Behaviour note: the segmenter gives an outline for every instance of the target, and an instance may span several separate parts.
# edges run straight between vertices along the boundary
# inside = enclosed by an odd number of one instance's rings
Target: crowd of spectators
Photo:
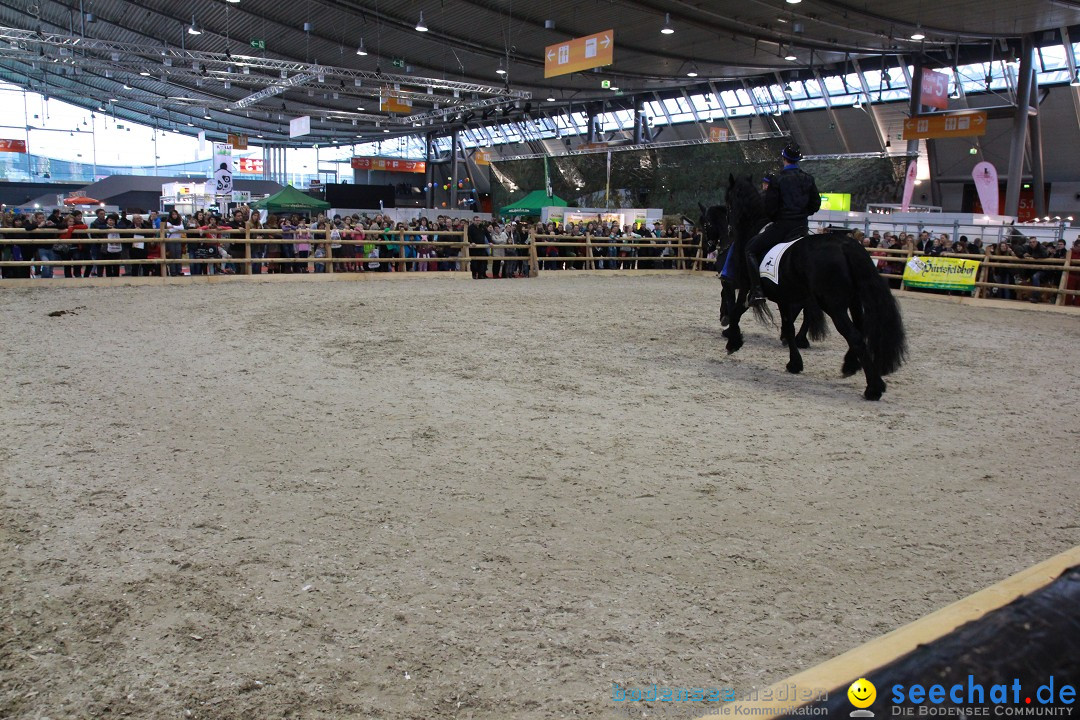
[[[108,212],[102,207],[91,213],[81,211],[2,215],[0,226],[25,230],[2,248],[4,261],[75,261],[81,264],[63,266],[63,276],[76,278],[159,275],[163,264],[169,276],[242,273],[250,250],[252,274],[327,272],[327,255],[334,257],[333,272],[376,272],[461,270],[460,232],[470,242],[470,269],[474,278],[507,278],[528,276],[529,243],[534,235],[561,237],[540,239],[544,242],[573,241],[591,234],[595,269],[653,269],[685,267],[680,255],[693,254],[675,244],[701,239],[685,227],[630,225],[603,222],[556,224],[488,221],[477,216],[470,220],[442,216],[395,222],[389,215],[305,216],[290,213],[263,215],[242,205],[225,217],[201,210],[185,216],[174,209],[165,214]],[[538,248],[542,270],[582,268],[583,248],[545,244]],[[41,265],[1,268],[4,278],[54,277],[61,266]],[[19,238],[40,241],[18,243]],[[148,264],[126,262],[147,259]],[[165,258],[161,257],[163,233]]]
[[[589,235],[593,269],[687,269],[701,244],[701,233],[685,225],[642,224],[624,225],[608,221],[553,223],[504,222],[441,216],[395,222],[389,215],[309,216],[287,213],[264,216],[243,204],[226,217],[200,210],[184,217],[174,209],[165,214],[73,210],[0,215],[0,228],[21,228],[26,232],[15,237],[55,242],[3,244],[2,260],[27,261],[76,261],[81,264],[62,266],[65,278],[159,275],[163,264],[168,276],[243,273],[250,247],[252,274],[327,272],[327,254],[334,258],[333,272],[414,272],[462,270],[460,233],[471,243],[469,269],[474,279],[527,277],[530,241],[537,237],[540,270],[561,270],[585,267],[586,248],[578,241]],[[952,240],[948,233],[857,231],[852,233],[865,246],[893,287],[899,287],[907,253],[926,256],[973,255],[1001,261],[1063,259],[1069,252],[1064,241],[1043,242],[1016,234],[985,249],[981,238]],[[1015,299],[1020,291],[1033,303],[1045,298],[1038,288],[1058,288],[1061,270],[991,267],[987,278],[992,284],[1029,286],[1031,290],[997,287],[987,289],[988,297]],[[0,278],[54,277],[61,267],[45,265],[0,268]],[[1066,288],[1080,290],[1080,272],[1070,272]],[[1080,265],[1080,239],[1072,246],[1072,263]],[[164,233],[165,258],[161,258],[160,234]],[[1066,304],[1080,304],[1080,298],[1070,296]],[[134,264],[130,260],[151,260],[151,264]]]
[[[875,258],[880,272],[890,275],[902,276],[906,256],[882,252],[883,249],[909,251],[913,254],[931,257],[965,255],[990,257],[991,262],[1010,262],[1016,259],[1029,260],[1064,259],[1069,253],[1064,240],[1041,242],[1036,238],[1016,235],[985,248],[981,237],[971,240],[962,235],[953,242],[948,233],[933,234],[926,230],[918,234],[882,232],[875,230],[867,237],[861,230],[853,233]],[[991,266],[988,278],[990,283],[1002,285],[1025,285],[1035,289],[1023,291],[1030,302],[1038,303],[1043,301],[1045,295],[1036,288],[1058,288],[1063,272],[1057,270],[996,267]],[[1005,299],[1018,299],[1018,290],[993,286],[987,290],[987,297]],[[1077,289],[1080,285],[1080,272],[1070,272],[1066,289]],[[1080,265],[1080,239],[1073,243],[1071,263]],[[1066,304],[1080,304],[1080,300],[1075,296],[1066,298]],[[890,286],[899,287],[900,278],[889,278]]]

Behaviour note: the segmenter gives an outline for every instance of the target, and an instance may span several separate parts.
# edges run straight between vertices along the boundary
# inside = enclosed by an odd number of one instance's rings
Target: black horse
[[[848,233],[807,234],[784,253],[778,266],[780,285],[762,277],[762,286],[767,298],[777,303],[781,313],[781,336],[787,343],[790,354],[787,370],[792,373],[802,372],[803,362],[795,342],[789,341],[794,335],[794,320],[800,307],[814,305],[830,317],[849,347],[842,364],[842,373],[846,378],[862,368],[866,378],[865,399],[878,401],[887,387],[882,377],[898,370],[906,356],[906,339],[899,306],[866,250]],[[737,180],[732,176],[729,180],[727,198],[729,233],[734,237],[737,251],[764,226],[766,219],[762,197],[750,177]],[[735,306],[728,334],[728,352],[737,351],[743,342],[738,322],[744,311],[741,303]],[[825,330],[823,316],[818,312],[806,314],[811,337],[817,339]],[[768,320],[768,310],[754,310],[760,320]]]
[[[716,249],[715,272],[721,276],[729,250],[738,240],[732,236],[727,206],[711,206],[707,208],[699,202],[701,213],[699,225],[703,230],[703,250],[708,249],[704,254]],[[749,284],[746,278],[743,248],[746,241],[742,241],[735,249],[737,253],[728,277],[722,277],[721,306],[721,326],[727,328],[737,306],[744,306],[749,289]],[[820,310],[811,301],[805,309],[803,323],[795,339],[796,347],[807,350],[810,346],[808,335],[812,324],[824,329],[824,323]],[[725,329],[721,334],[728,339],[728,352],[732,353],[731,330]],[[819,330],[821,334],[813,339],[822,340],[826,330]],[[743,343],[740,334],[739,347]],[[819,317],[811,318],[814,313]],[[781,340],[787,342],[782,335]]]

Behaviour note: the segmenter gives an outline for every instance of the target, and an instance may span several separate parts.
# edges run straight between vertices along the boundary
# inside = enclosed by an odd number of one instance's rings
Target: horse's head
[[[702,229],[706,243],[707,252],[713,249],[724,249],[729,243],[729,232],[727,208],[723,206],[711,206],[707,208],[699,203],[701,210],[699,225]]]
[[[729,175],[729,180],[726,197],[728,220],[731,233],[737,236],[747,237],[765,217],[764,203],[757,186],[749,175],[736,179],[734,175]]]

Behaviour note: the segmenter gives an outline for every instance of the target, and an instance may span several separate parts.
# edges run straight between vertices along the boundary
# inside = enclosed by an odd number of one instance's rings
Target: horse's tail
[[[811,298],[803,308],[804,319],[809,337],[814,341],[822,341],[828,336],[828,327],[825,315],[819,305]]]
[[[907,350],[906,339],[899,305],[885,281],[880,275],[871,257],[862,246],[853,240],[846,240],[841,243],[851,277],[857,293],[857,301],[862,307],[864,323],[861,329],[866,342],[868,351],[881,375],[887,375],[898,369],[906,358]]]

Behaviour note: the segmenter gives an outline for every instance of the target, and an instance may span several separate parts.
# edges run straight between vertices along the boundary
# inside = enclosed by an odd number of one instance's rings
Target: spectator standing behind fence
[[[150,235],[151,229],[141,215],[137,214],[131,218],[132,230],[145,232],[133,232],[131,237],[132,241],[129,255],[130,259],[136,261],[148,259],[148,251],[146,245],[146,240]],[[151,275],[154,269],[151,265],[135,264],[130,266],[132,276],[146,276]]]
[[[992,251],[992,257],[995,262],[1011,263],[1015,261],[1016,255],[1008,242],[1002,241],[995,245]],[[1016,278],[1012,268],[993,267],[992,272],[992,279],[994,284],[1011,285],[1016,284]],[[991,296],[1009,300],[1015,298],[1015,293],[1012,289],[994,287],[991,291]]]
[[[104,245],[104,252],[101,259],[113,261],[106,265],[102,266],[102,275],[109,277],[120,277],[120,265],[112,263],[122,259],[123,251],[123,246],[121,242],[121,234],[116,232],[118,217],[116,214],[109,214],[106,219],[106,227],[108,231],[106,234],[106,242]]]
[[[167,260],[181,260],[183,253],[183,243],[185,223],[179,212],[173,207],[163,221],[166,231],[166,240],[165,247]],[[183,276],[182,262],[170,262],[167,267],[168,276],[173,277]]]
[[[472,257],[471,264],[471,272],[473,279],[486,279],[487,254],[488,256],[486,234],[478,216],[474,216],[467,230],[467,239],[470,245],[469,252]]]
[[[1024,259],[1035,261],[1044,260],[1048,257],[1047,249],[1040,243],[1036,237],[1029,237],[1020,257]],[[1030,278],[1032,287],[1041,287],[1042,281],[1045,277],[1046,271],[1042,270],[1027,271]],[[1041,293],[1033,292],[1029,298],[1029,302],[1036,303],[1041,302]]]
[[[492,251],[492,278],[501,278],[508,277],[505,273],[505,249],[509,240],[505,227],[495,222],[492,227],[491,235]]]
[[[54,245],[54,252],[60,261],[71,261],[75,259],[76,251],[76,245],[73,241],[75,232],[87,230],[87,226],[79,222],[79,218],[74,214],[67,217],[64,223],[64,228],[59,235],[60,242]],[[79,278],[81,268],[78,266],[64,265],[64,278]]]

